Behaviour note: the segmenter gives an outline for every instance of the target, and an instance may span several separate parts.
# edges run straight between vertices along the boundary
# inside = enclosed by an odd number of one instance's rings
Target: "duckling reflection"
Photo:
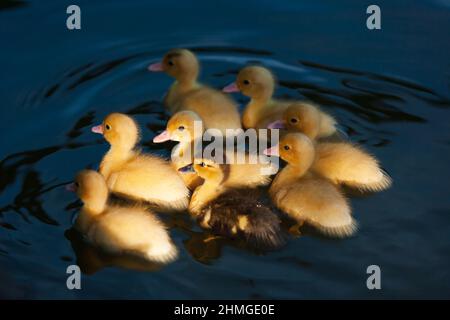
[[[165,227],[153,213],[139,206],[125,207],[107,204],[108,196],[108,189],[102,175],[93,170],[83,170],[77,176],[74,184],[68,187],[76,192],[84,204],[75,222],[75,228],[82,234],[88,242],[105,251],[113,254],[124,253],[136,256],[146,260],[162,263],[172,262],[178,256],[178,251],[171,239]]]
[[[227,86],[222,90],[225,92],[240,92],[251,99],[244,110],[242,121],[244,128],[257,128],[255,129],[265,128],[274,121],[281,119],[284,112],[294,101],[285,101],[274,99],[273,96],[275,88],[275,80],[271,71],[263,67],[257,66],[250,66],[242,69],[239,73],[235,82]],[[336,122],[333,117],[323,112],[315,105],[309,102],[297,102],[309,109],[313,108],[317,110],[321,120],[321,124],[319,132],[320,136],[328,136],[333,134],[337,131],[335,127]]]
[[[118,113],[112,113],[106,117],[102,124],[92,128],[92,131],[103,135],[106,140],[110,143],[111,147],[102,160],[100,166],[100,172],[106,180],[109,189],[113,192],[123,196],[156,204],[165,209],[182,210],[187,208],[189,191],[186,187],[182,179],[175,169],[166,161],[156,156],[148,154],[144,154],[134,148],[139,139],[139,130],[135,121],[130,117],[126,115]]]
[[[164,56],[161,62],[150,65],[148,68],[151,72],[163,71],[177,80],[172,85],[164,99],[164,105],[168,108],[171,113],[184,110],[188,110],[196,112],[203,120],[206,127],[219,129],[225,134],[225,129],[237,129],[241,128],[241,122],[239,112],[236,104],[232,99],[221,92],[199,83],[197,80],[199,72],[199,63],[194,53],[186,49],[173,49]]]
[[[195,156],[195,143],[200,143],[204,131],[202,119],[197,113],[190,111],[180,111],[173,115],[169,120],[165,131],[164,131],[152,140],[156,143],[161,143],[169,140],[178,141],[179,143],[172,152],[172,162],[177,170],[192,163]],[[232,187],[251,187],[264,186],[269,184],[271,180],[270,172],[272,168],[270,163],[250,163],[249,158],[249,154],[244,151],[233,149],[234,153],[230,155],[236,160],[238,153],[242,153],[244,159],[244,163],[229,163],[229,172],[226,182],[227,186]],[[182,176],[186,184],[191,190],[201,184],[203,179],[194,172],[183,172]],[[196,123],[201,128],[195,129]],[[190,157],[184,157],[187,153]]]
[[[268,205],[264,204],[260,199],[261,194],[258,189],[244,188],[237,188],[229,187],[224,184],[229,166],[216,164],[212,159],[204,158],[196,158],[193,165],[188,166],[181,169],[182,171],[193,170],[204,179],[204,183],[195,189],[189,205],[189,210],[192,216],[195,217],[201,226],[206,229],[211,229],[213,233],[235,239],[244,239],[251,247],[260,248],[274,249],[284,245],[284,239],[280,225],[281,221]]]
[[[348,142],[334,142],[320,141],[315,145],[316,153],[315,161],[312,166],[312,170],[336,184],[344,185],[348,187],[357,189],[362,192],[367,191],[371,192],[380,191],[389,188],[392,183],[392,181],[388,174],[381,168],[378,160],[361,147]],[[269,125],[269,128],[285,128],[290,132],[300,132],[304,134],[313,141],[320,138],[321,117],[317,109],[301,104],[293,104],[287,108],[283,115],[283,119],[274,122]]]
[[[338,237],[351,236],[356,230],[357,225],[351,214],[351,209],[347,200],[338,188],[326,179],[321,177],[310,170],[315,158],[315,151],[313,142],[306,136],[300,133],[288,133],[281,139],[279,144],[265,151],[265,154],[279,156],[289,164],[277,174],[270,188],[269,192],[272,200],[278,208],[294,219],[298,221],[300,225],[305,222],[313,226],[326,235]]]

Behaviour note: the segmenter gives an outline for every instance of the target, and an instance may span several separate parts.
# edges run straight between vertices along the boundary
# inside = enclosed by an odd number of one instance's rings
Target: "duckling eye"
[[[284,150],[288,151],[289,149],[290,151],[290,147],[287,145],[285,145],[284,148]]]
[[[250,81],[248,80],[244,80],[243,83],[245,85],[249,85],[250,83]]]
[[[200,165],[202,166],[200,167],[205,167],[208,165],[204,162],[203,161]]]
[[[290,122],[294,124],[298,122],[298,119],[296,118],[292,118],[291,117]]]
[[[168,63],[169,66],[174,66],[174,62],[171,60],[169,60]]]
[[[179,126],[178,129],[180,131],[182,131],[186,128],[183,126]]]
[[[111,129],[110,125],[106,124],[105,127],[106,130],[110,130]]]
[[[75,187],[78,188],[79,187],[79,183],[77,182],[75,182]]]

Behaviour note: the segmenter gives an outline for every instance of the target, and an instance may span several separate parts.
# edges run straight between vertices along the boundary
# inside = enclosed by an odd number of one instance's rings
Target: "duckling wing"
[[[110,207],[99,219],[94,228],[90,232],[89,237],[93,243],[104,249],[114,252],[128,252],[139,255],[148,260],[162,262],[168,262],[174,260],[177,255],[177,250],[170,237],[165,227],[154,214],[139,208]]]
[[[298,221],[305,221],[316,227],[323,233],[333,236],[341,237],[350,235],[356,231],[356,224],[351,215],[351,210],[346,199],[337,188],[326,180],[318,177],[316,178],[305,178],[291,184],[289,188],[281,189],[282,196],[278,197],[275,194],[274,201],[279,208]]]
[[[189,192],[182,179],[169,163],[160,158],[148,155],[137,155],[116,171],[112,173],[107,182],[109,187],[113,192],[134,198],[154,203],[166,207],[182,210],[187,208]]]
[[[260,194],[259,190],[235,189],[224,193],[214,200],[210,202],[202,209],[199,220],[202,225],[210,228],[216,233],[232,237],[237,237],[241,236],[245,238],[252,247],[263,249],[274,249],[283,245],[285,241],[280,225],[280,220],[276,214],[266,205],[259,201]]]
[[[230,170],[228,178],[223,182],[228,187],[252,187],[265,186],[269,184],[272,179],[269,172],[273,172],[272,164],[252,163],[248,163],[248,155],[247,157],[246,163],[238,164],[230,164]]]
[[[344,184],[348,186],[368,191],[380,191],[389,187],[392,182],[390,177],[380,167],[377,159],[360,148],[350,143],[341,142],[339,143],[319,143],[317,146],[317,159],[312,167],[315,172],[337,184]]]
[[[188,110],[196,112],[200,117],[203,120],[205,128],[213,128],[221,130],[224,134],[226,129],[240,129],[241,127],[240,115],[238,111],[237,106],[230,98],[218,91],[207,87],[203,87],[190,91],[181,101],[179,110]]]

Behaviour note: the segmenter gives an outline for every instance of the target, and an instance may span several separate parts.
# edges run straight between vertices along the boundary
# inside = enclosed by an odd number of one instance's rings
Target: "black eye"
[[[206,167],[207,166],[206,163],[202,162],[200,165],[203,167]]]
[[[174,66],[174,62],[171,60],[169,60],[168,63],[169,66]]]
[[[284,151],[285,149],[286,151],[291,149],[290,148],[288,145],[285,145],[284,147]]]
[[[105,126],[106,130],[110,130],[111,129],[110,125],[106,124]]]
[[[296,123],[298,122],[298,119],[294,118],[292,118],[291,117],[290,122],[295,124]]]
[[[78,188],[79,187],[79,183],[77,182],[75,182],[75,186]]]
[[[245,85],[249,85],[250,83],[250,81],[248,80],[244,80],[243,83]]]
[[[178,130],[182,131],[186,128],[184,126],[180,126],[179,125]]]

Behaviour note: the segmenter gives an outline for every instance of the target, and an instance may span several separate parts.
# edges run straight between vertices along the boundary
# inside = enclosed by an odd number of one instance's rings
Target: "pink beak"
[[[233,82],[222,89],[223,92],[228,93],[239,92],[240,90],[235,82]]]
[[[163,64],[160,62],[156,63],[155,63],[148,66],[148,70],[152,72],[159,72],[163,71]]]
[[[279,147],[280,146],[276,145],[263,151],[263,154],[269,156],[279,156]]]
[[[94,132],[92,133],[103,134],[103,125],[98,125],[93,127],[92,126],[91,131]]]
[[[65,187],[66,190],[72,192],[76,192],[76,188],[77,190],[75,183],[69,183],[71,184],[67,184]]]
[[[270,129],[284,129],[286,128],[284,120],[277,120],[268,124],[267,128]]]
[[[167,141],[171,139],[170,134],[167,130],[162,131],[160,134],[155,137],[154,136],[153,142],[156,143],[161,143]]]

